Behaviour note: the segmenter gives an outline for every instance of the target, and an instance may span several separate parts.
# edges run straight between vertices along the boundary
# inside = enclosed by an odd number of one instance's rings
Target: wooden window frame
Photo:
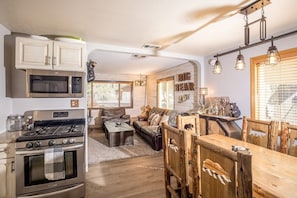
[[[167,77],[160,79],[157,80],[157,105],[159,108],[163,108],[159,106],[160,102],[159,91],[159,83],[162,82],[167,81],[171,81],[172,79],[173,83],[173,96],[175,95],[175,91],[174,87],[175,83],[175,79],[174,76],[171,76]],[[173,97],[173,108],[171,109],[174,109],[175,103],[175,97]]]
[[[88,83],[92,83],[90,84],[93,85],[93,83],[103,83],[120,84],[129,84],[131,87],[131,92],[130,103],[131,105],[124,108],[133,108],[133,95],[134,85],[133,81],[108,81],[100,80],[96,80]],[[93,98],[94,100],[93,93],[93,86],[91,86],[91,99],[90,97],[91,101],[91,106],[88,105],[88,109],[99,109],[103,107],[97,106],[99,107],[94,107],[93,104]],[[122,107],[120,106],[121,102],[120,104],[120,99],[118,99],[118,106],[116,107]]]
[[[250,86],[251,84],[250,94],[251,98],[250,99],[250,104],[251,118],[256,119],[256,77],[256,66],[264,62],[266,55],[262,55],[260,56],[254,57],[250,59]],[[281,59],[292,59],[297,58],[297,48],[291,48],[293,49],[284,50],[279,52],[281,57]]]

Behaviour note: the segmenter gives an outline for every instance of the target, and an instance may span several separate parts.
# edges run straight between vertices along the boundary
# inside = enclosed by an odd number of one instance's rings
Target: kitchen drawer
[[[9,144],[0,144],[0,159],[3,159],[10,158],[14,157],[15,151],[15,144],[11,143],[7,143]]]

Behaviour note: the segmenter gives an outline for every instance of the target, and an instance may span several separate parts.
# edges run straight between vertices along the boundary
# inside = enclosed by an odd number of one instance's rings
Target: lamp
[[[241,53],[240,46],[239,48],[239,55],[237,57],[235,65],[235,69],[238,70],[244,70],[245,68],[245,64],[244,57]]]
[[[208,95],[208,88],[204,87],[200,87],[202,88],[199,88],[199,93],[202,97],[202,104],[205,105],[205,96]]]
[[[222,70],[222,67],[220,61],[218,59],[218,55],[216,58],[216,61],[213,67],[212,73],[213,72],[215,74],[221,74]]]
[[[146,84],[146,80],[142,80],[142,75],[140,74],[139,76],[139,80],[135,80],[135,86],[145,86]]]
[[[271,45],[268,49],[265,61],[265,64],[270,65],[275,65],[279,63],[281,59],[278,51],[276,47],[275,45],[274,47],[273,40],[273,35],[271,38]]]
[[[204,114],[205,112],[205,96],[208,95],[208,88],[204,87],[200,87],[202,88],[199,88],[199,92],[201,99],[201,109]]]

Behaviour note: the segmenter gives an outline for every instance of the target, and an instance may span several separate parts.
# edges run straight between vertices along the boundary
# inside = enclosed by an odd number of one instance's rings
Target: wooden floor
[[[125,159],[112,161],[110,162],[104,162],[97,165],[89,166],[89,170],[86,176],[86,197],[89,198],[149,198],[164,198],[165,196],[164,178],[163,159],[163,154],[161,154]]]

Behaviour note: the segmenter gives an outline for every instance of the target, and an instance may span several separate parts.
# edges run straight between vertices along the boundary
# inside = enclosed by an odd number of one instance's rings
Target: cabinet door
[[[16,44],[15,65],[17,69],[52,69],[52,51],[53,41],[47,40],[40,40],[24,37],[16,37]]]
[[[0,198],[15,198],[16,194],[15,187],[15,171],[13,170],[14,164],[14,158],[9,158],[7,159],[0,159],[0,176],[1,180],[0,185]]]
[[[69,43],[65,42],[55,41],[54,44],[53,66],[55,70],[77,71],[84,71],[85,65],[85,44],[75,43]]]
[[[224,131],[223,131],[217,122],[213,120],[209,120],[208,123],[208,133],[211,134],[218,134],[225,135]]]

